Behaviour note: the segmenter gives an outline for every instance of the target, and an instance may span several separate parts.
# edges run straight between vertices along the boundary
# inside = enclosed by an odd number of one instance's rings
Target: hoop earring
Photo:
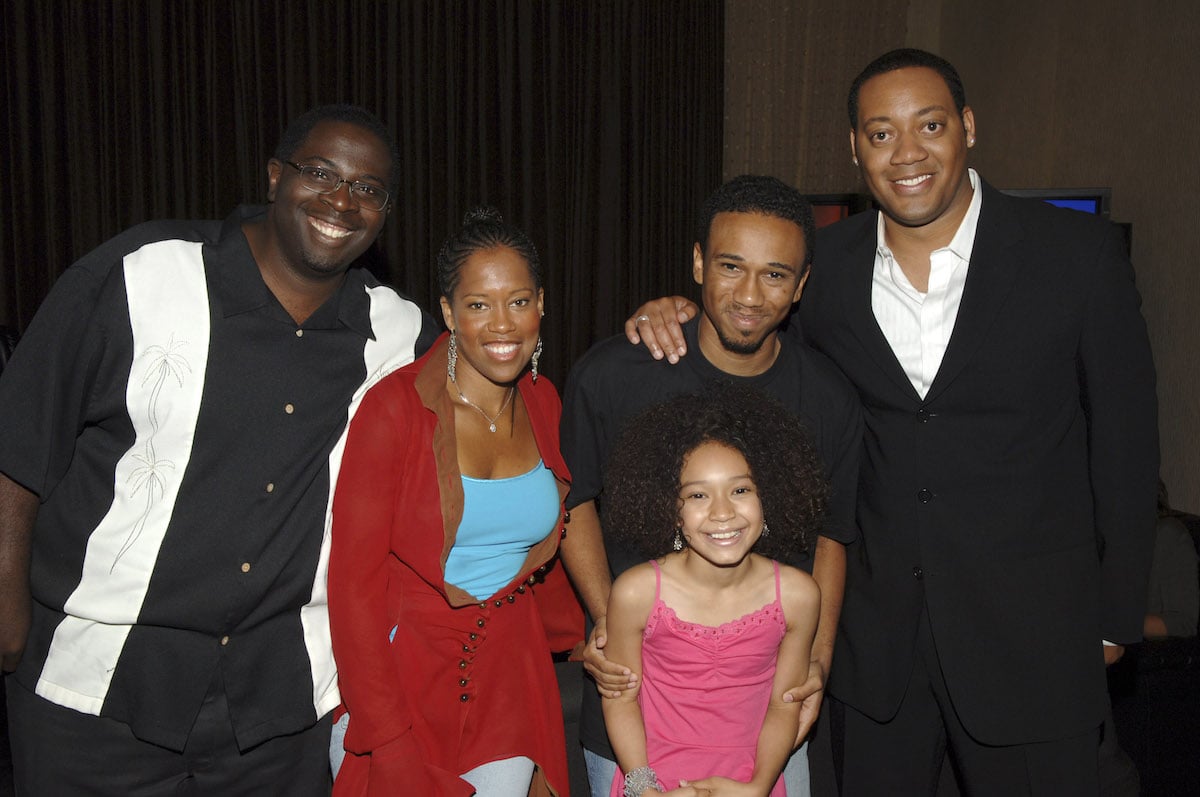
[[[448,376],[451,382],[456,384],[456,377],[457,347],[456,332],[451,329],[449,340],[448,349],[447,370]]]
[[[674,533],[674,538],[672,546],[673,551],[677,552],[682,550],[684,546],[684,541],[681,528],[677,526]]]
[[[538,376],[538,365],[539,359],[543,351],[543,342],[539,334],[539,337],[531,359],[531,371],[532,381],[536,383]]]

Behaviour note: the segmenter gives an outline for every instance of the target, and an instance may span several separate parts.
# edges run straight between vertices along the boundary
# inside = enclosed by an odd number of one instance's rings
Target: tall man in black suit
[[[812,276],[800,307],[804,334],[845,372],[863,399],[865,428],[858,507],[861,542],[848,548],[847,585],[829,691],[845,705],[844,795],[930,794],[947,747],[969,794],[1096,794],[1099,730],[1107,705],[1104,666],[1120,656],[1119,644],[1139,640],[1152,545],[1158,457],[1154,371],[1132,272],[1118,229],[1092,217],[997,193],[965,165],[977,131],[958,73],[945,60],[921,50],[898,50],[877,58],[854,80],[849,97],[852,154],[882,212],[862,214],[819,232]],[[642,335],[668,344],[657,315],[639,327]]]

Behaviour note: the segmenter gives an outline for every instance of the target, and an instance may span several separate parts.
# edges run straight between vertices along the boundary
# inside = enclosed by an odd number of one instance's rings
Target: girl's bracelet
[[[664,792],[663,786],[659,783],[655,770],[648,766],[641,766],[625,774],[624,787],[623,791],[624,797],[640,797],[646,789],[653,789],[659,792]]]

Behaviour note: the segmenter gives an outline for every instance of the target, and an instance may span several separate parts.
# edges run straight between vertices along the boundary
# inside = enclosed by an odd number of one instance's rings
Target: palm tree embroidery
[[[150,361],[142,382],[143,387],[153,381],[146,408],[150,431],[140,452],[133,454],[133,458],[141,464],[130,473],[131,498],[144,490],[145,503],[142,513],[132,527],[115,557],[110,570],[110,575],[121,559],[136,543],[145,527],[152,510],[165,493],[167,484],[167,471],[175,470],[175,463],[168,459],[159,459],[156,454],[154,442],[160,430],[158,407],[162,392],[168,381],[172,380],[182,389],[186,375],[191,373],[190,364],[178,351],[186,345],[186,341],[175,341],[173,333],[165,346],[155,345],[147,347],[139,359],[149,357]]]

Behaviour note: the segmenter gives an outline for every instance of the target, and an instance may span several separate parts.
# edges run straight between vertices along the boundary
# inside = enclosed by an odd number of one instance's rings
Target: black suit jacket
[[[815,264],[800,309],[805,335],[841,367],[862,396],[865,427],[858,511],[862,540],[849,548],[847,586],[831,689],[837,697],[880,721],[897,711],[911,670],[918,618],[926,607],[952,701],[966,728],[982,743],[1019,744],[1081,733],[1099,724],[1106,705],[1101,639],[1128,643],[1140,639],[1153,537],[1158,460],[1155,380],[1147,334],[1122,237],[1114,224],[1031,200],[1011,198],[984,185],[981,213],[960,310],[943,362],[924,401],[915,392],[873,316],[871,297],[877,213],[863,213],[818,233]]]

